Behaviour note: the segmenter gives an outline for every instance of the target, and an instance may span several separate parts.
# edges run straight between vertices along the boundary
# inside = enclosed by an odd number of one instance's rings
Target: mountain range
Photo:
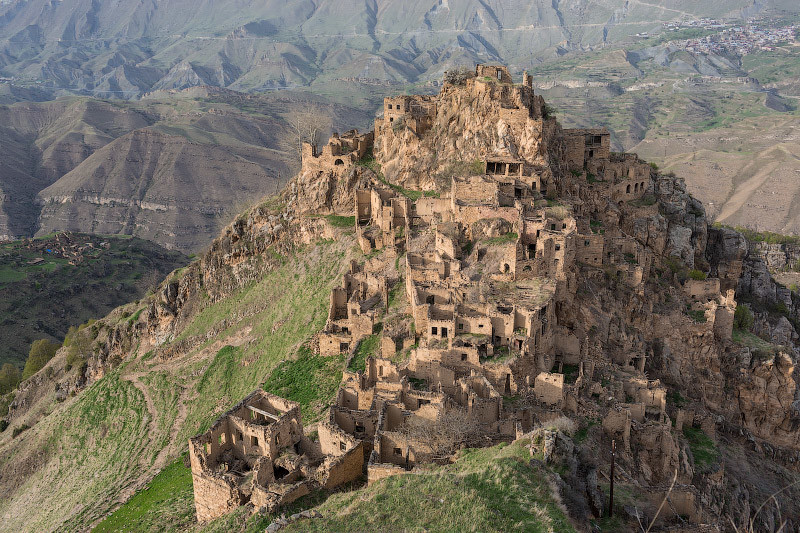
[[[43,98],[66,93],[131,99],[151,91],[209,85],[247,92],[312,85],[323,91],[336,90],[336,85],[349,78],[407,83],[438,81],[443,71],[453,65],[502,60],[516,71],[572,51],[598,48],[638,33],[658,29],[662,22],[703,17],[736,17],[798,9],[792,0],[715,0],[699,3],[686,0],[641,1],[637,0],[534,0],[471,0],[460,2],[445,0],[369,0],[362,2],[331,0],[205,0],[201,1],[175,0],[13,0],[0,3],[0,76],[11,82],[11,94]]]

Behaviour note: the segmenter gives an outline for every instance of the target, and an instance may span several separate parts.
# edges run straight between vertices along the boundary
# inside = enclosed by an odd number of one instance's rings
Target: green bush
[[[689,277],[693,280],[701,281],[706,279],[707,275],[703,272],[699,270],[695,269],[693,269],[688,273]]]
[[[717,460],[719,453],[713,440],[706,435],[701,429],[689,426],[685,426],[683,430],[684,435],[688,442],[694,459],[695,466],[702,471],[712,464]]]
[[[10,363],[5,363],[0,370],[0,395],[4,395],[15,389],[19,383],[21,378],[19,370],[17,367]]]
[[[31,427],[23,423],[23,425],[17,427],[13,429],[12,433],[12,437],[15,437],[27,430]]]
[[[47,364],[61,346],[59,344],[52,342],[47,339],[40,339],[32,343],[23,371],[22,376],[23,381],[37,372]]]
[[[754,323],[754,317],[752,311],[746,305],[737,305],[734,315],[734,328],[739,330],[750,331]]]

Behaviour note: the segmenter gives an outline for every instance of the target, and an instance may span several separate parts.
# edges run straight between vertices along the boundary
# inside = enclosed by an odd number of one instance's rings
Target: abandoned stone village
[[[607,459],[612,439],[618,448],[618,475],[639,486],[642,497],[657,506],[670,490],[659,519],[692,532],[721,514],[723,504],[713,498],[714,484],[723,485],[726,472],[713,472],[697,483],[698,466],[680,437],[685,426],[699,429],[712,440],[735,424],[756,443],[769,439],[773,456],[793,457],[799,445],[792,417],[763,401],[763,395],[795,395],[787,356],[778,354],[757,383],[743,377],[756,363],[740,360],[732,341],[737,283],[742,274],[744,253],[730,248],[725,230],[708,230],[701,205],[687,194],[680,179],[663,175],[633,154],[613,153],[607,129],[562,129],[525,73],[517,84],[504,66],[478,65],[473,72],[446,76],[440,95],[387,97],[373,132],[334,134],[324,148],[304,145],[302,171],[286,188],[296,205],[314,206],[302,216],[352,217],[354,234],[366,259],[352,264],[330,296],[328,321],[311,346],[323,356],[346,354],[350,363],[366,340],[378,340],[358,371],[346,371],[326,420],[304,429],[298,404],[257,389],[189,443],[197,518],[206,522],[249,502],[256,511],[271,512],[315,490],[329,490],[365,477],[370,484],[384,477],[405,474],[426,463],[447,464],[459,449],[530,438],[533,454],[537,431],[568,418],[594,420],[591,436],[602,444],[597,463],[586,468],[578,492],[592,517],[606,512],[596,484],[608,480]],[[545,454],[570,454],[551,442]],[[729,369],[719,368],[722,360],[734,361]],[[715,260],[705,252],[716,246]]]

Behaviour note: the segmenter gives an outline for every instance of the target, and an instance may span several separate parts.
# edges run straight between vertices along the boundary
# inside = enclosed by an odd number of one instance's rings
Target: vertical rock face
[[[721,290],[735,289],[740,282],[744,262],[748,254],[748,247],[746,239],[738,232],[727,228],[709,228],[708,244],[706,250],[706,258],[710,265],[710,275],[720,278]]]

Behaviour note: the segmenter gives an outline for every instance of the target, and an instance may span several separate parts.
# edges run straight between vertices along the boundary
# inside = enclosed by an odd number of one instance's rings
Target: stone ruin
[[[275,509],[316,488],[331,488],[366,474],[369,483],[432,462],[446,463],[458,448],[512,440],[565,413],[579,414],[587,397],[602,398],[604,407],[596,413],[607,438],[619,440],[622,450],[635,450],[653,495],[665,481],[679,454],[668,410],[666,386],[644,374],[652,350],[633,339],[612,354],[599,351],[588,330],[563,311],[578,291],[578,276],[610,276],[641,294],[657,263],[651,246],[645,246],[625,213],[656,214],[653,168],[635,155],[612,153],[607,129],[561,129],[543,114],[543,100],[533,92],[530,76],[515,86],[506,68],[480,65],[462,86],[445,85],[441,92],[457,91],[499,100],[498,120],[549,134],[560,160],[548,163],[565,169],[572,178],[557,180],[539,154],[511,153],[482,154],[478,173],[458,173],[450,178],[449,191],[413,198],[382,180],[360,181],[343,215],[354,215],[356,240],[365,255],[382,252],[363,264],[354,263],[331,294],[328,319],[315,347],[322,356],[353,355],[367,336],[380,335],[380,351],[366,359],[364,371],[345,373],[333,407],[318,427],[319,443],[304,437],[297,404],[257,391],[217,421],[209,432],[189,441],[198,517],[206,521],[250,500],[257,508]],[[436,96],[400,96],[385,99],[383,116],[375,120],[375,133],[335,135],[319,155],[310,145],[304,148],[303,169],[340,175],[373,148],[380,151],[401,125],[420,138],[430,135],[441,108]],[[730,340],[735,306],[732,289],[722,293],[719,279],[687,280],[681,288],[692,309],[702,310],[706,320],[686,327],[695,336]],[[699,521],[695,491],[681,479],[675,493],[678,513]],[[378,327],[389,311],[392,292],[404,292],[403,326],[382,332]],[[676,426],[704,418],[678,410]],[[568,205],[545,199],[549,192],[573,199]]]
[[[361,444],[350,438],[334,444],[313,442],[304,434],[299,405],[261,390],[256,390],[219,418],[207,432],[189,440],[189,451],[197,517],[200,522],[211,520],[228,513],[246,503],[270,513],[318,488],[330,489],[358,478],[362,474],[363,456]]]

